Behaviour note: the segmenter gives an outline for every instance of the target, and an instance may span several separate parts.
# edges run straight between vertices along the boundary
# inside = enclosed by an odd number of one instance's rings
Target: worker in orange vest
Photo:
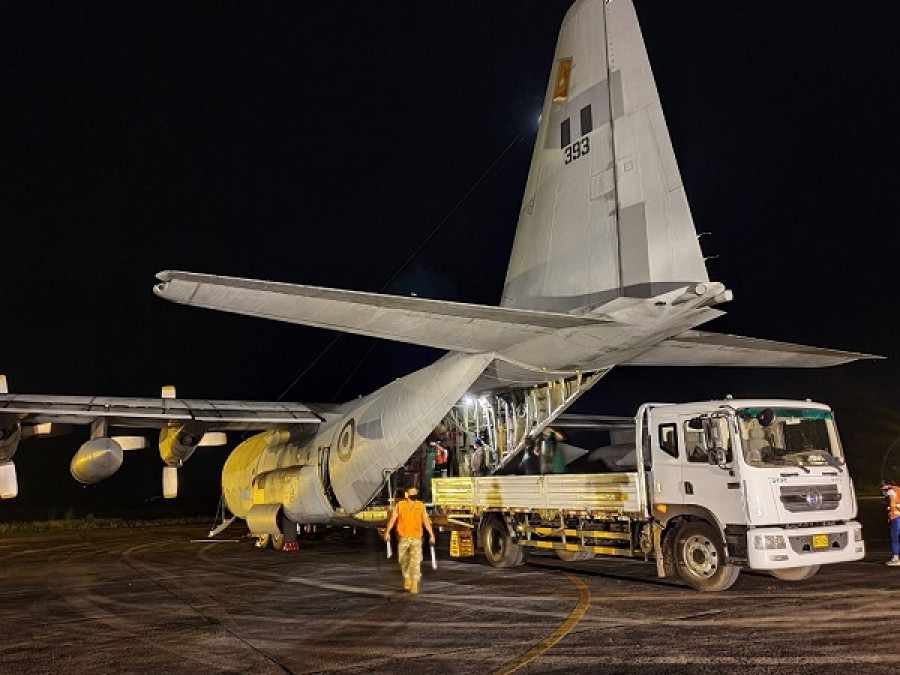
[[[430,520],[425,510],[424,503],[418,500],[418,488],[412,487],[406,491],[406,499],[399,502],[393,509],[384,534],[385,541],[389,541],[393,527],[396,522],[399,539],[398,548],[398,559],[404,580],[404,588],[412,594],[418,594],[421,575],[423,526],[428,532],[432,546],[436,540]]]
[[[883,481],[880,488],[887,501],[887,509],[890,525],[891,545],[892,557],[886,564],[889,566],[900,566],[900,486],[888,481]]]

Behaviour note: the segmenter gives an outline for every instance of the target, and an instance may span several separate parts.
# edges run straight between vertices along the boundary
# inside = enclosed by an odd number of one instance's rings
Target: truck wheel
[[[661,549],[660,553],[663,558],[663,565],[666,578],[674,578],[679,575],[676,559],[675,542],[677,538],[678,526],[673,526],[666,529],[662,536]]]
[[[786,581],[800,581],[808,579],[815,575],[819,569],[820,565],[812,565],[808,566],[770,570],[770,574],[775,578]]]
[[[497,518],[489,518],[483,523],[481,533],[483,551],[489,563],[494,567],[503,568],[521,565],[525,562],[526,554],[523,547],[516,544],[510,536],[505,523]]]
[[[283,549],[285,541],[285,538],[283,534],[271,535],[271,544],[272,548],[279,551]]]
[[[725,564],[726,556],[721,536],[709,523],[692,521],[684,523],[679,529],[674,542],[675,546],[676,562],[679,574],[684,581],[697,590],[707,592],[723,591],[731,587],[739,576],[739,568]]]
[[[576,551],[556,549],[557,556],[563,561],[568,562],[575,562],[589,560],[594,558],[596,554],[592,551],[584,551],[586,550]]]

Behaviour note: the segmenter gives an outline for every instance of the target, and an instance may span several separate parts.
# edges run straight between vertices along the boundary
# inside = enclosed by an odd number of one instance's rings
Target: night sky
[[[174,269],[489,304],[498,303],[555,44],[567,1],[346,2],[327,3],[73,2],[0,2],[0,228],[3,254],[0,266],[0,367],[16,393],[155,396],[163,384],[176,384],[182,397],[274,400],[341,401],[370,391],[435,359],[433,350],[349,336],[334,333],[173,305],[151,294],[156,271]],[[637,0],[636,4],[680,167],[711,276],[735,292],[725,316],[702,329],[885,355],[889,360],[815,371],[718,369],[616,369],[579,406],[578,411],[630,415],[640,402],[742,396],[812,397],[834,406],[858,483],[875,480],[884,454],[900,435],[900,356],[896,269],[896,184],[900,11],[895,0],[787,2]],[[182,472],[182,495],[175,505],[160,505],[159,458],[153,450],[128,454],[121,472],[99,487],[83,489],[68,475],[68,461],[83,437],[24,442],[16,455],[21,497],[0,507],[0,519],[125,510],[159,513],[165,507],[212,514],[224,449],[201,449]],[[890,460],[900,465],[900,442]]]

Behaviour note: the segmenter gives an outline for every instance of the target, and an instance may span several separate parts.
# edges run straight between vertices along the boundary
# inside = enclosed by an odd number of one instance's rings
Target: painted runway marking
[[[494,675],[507,675],[532,662],[554,646],[572,630],[584,616],[591,602],[591,594],[586,584],[575,575],[567,572],[563,574],[575,585],[579,592],[578,602],[564,623],[552,634],[523,654],[494,672]]]

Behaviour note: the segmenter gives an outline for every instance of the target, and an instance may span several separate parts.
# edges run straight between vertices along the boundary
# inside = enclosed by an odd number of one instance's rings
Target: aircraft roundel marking
[[[337,442],[337,449],[340,460],[345,462],[350,460],[352,453],[355,440],[355,421],[352,417],[344,425],[339,434]]]

